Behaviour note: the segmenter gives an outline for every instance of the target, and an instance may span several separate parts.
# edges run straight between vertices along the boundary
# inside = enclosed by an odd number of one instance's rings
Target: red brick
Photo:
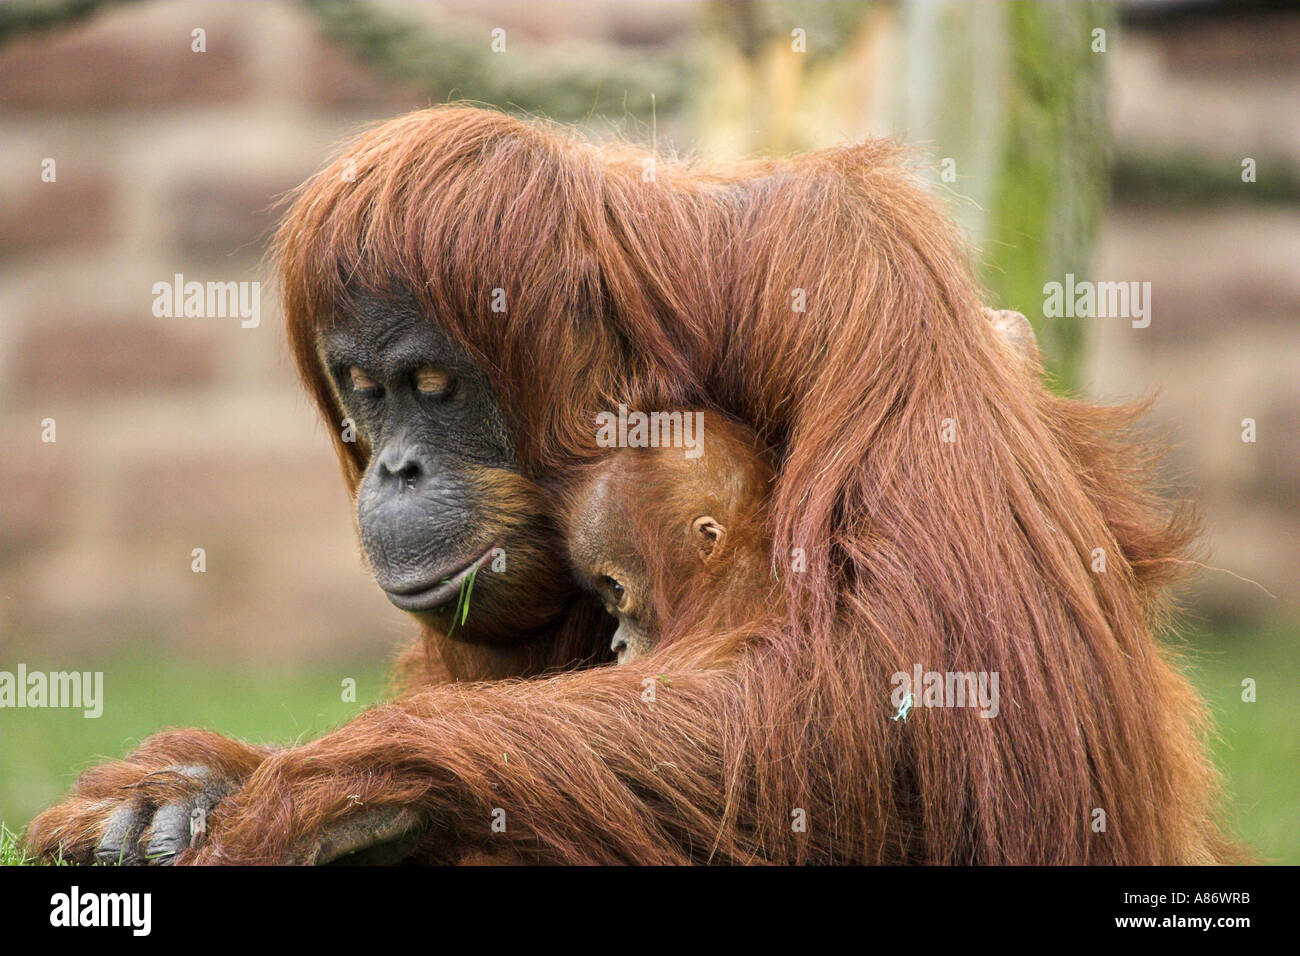
[[[45,444],[40,439],[40,422],[43,416],[33,413],[24,434],[16,434],[12,419],[8,420],[5,441],[8,452],[0,469],[0,495],[3,499],[3,519],[0,523],[0,554],[6,563],[23,560],[23,556],[35,549],[43,549],[67,534],[72,513],[72,470],[65,466],[69,456],[58,443]]]
[[[107,391],[130,392],[162,388],[187,387],[213,380],[223,360],[220,335],[216,331],[194,330],[185,333],[169,328],[166,323],[184,320],[119,318],[107,321],[76,321],[31,330],[15,348],[13,386],[46,397],[92,397]],[[238,330],[237,320],[230,327]]]
[[[92,20],[19,37],[0,50],[0,107],[6,110],[47,112],[178,106],[226,101],[247,95],[252,86],[248,65],[236,37],[205,22],[193,23],[207,30],[206,53],[192,52],[190,31],[178,20],[160,43],[156,29],[137,30],[139,16],[129,8],[110,10]]]
[[[305,91],[308,101],[326,110],[346,109],[382,114],[396,114],[428,106],[430,102],[429,96],[412,85],[392,81],[347,52],[321,39],[313,47],[305,74]]]
[[[111,237],[112,186],[106,178],[97,174],[76,175],[66,168],[57,166],[58,180],[52,183],[41,182],[39,166],[30,170],[30,182],[11,185],[10,200],[0,206],[0,233],[4,238],[4,247],[7,254],[45,250],[54,245],[66,243],[94,243]]]

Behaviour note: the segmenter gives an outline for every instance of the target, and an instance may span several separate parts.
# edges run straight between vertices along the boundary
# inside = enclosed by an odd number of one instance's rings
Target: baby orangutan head
[[[688,614],[707,613],[713,626],[728,626],[734,610],[753,605],[755,590],[768,587],[769,546],[764,526],[766,497],[773,472],[754,433],[714,412],[687,413],[703,415],[698,457],[689,458],[682,447],[619,448],[596,464],[569,501],[566,514],[566,537],[570,558],[579,579],[593,591],[619,623],[610,646],[623,665],[651,651],[667,628]]]

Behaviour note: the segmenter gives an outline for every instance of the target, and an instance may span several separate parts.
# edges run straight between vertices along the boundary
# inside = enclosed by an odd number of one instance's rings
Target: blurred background
[[[336,142],[366,124],[434,103],[460,98],[585,125],[596,138],[622,137],[702,158],[777,155],[885,134],[908,141],[971,240],[990,304],[1022,310],[1035,323],[1056,387],[1112,400],[1157,395],[1153,417],[1177,443],[1168,477],[1204,509],[1207,565],[1186,591],[1176,642],[1214,713],[1233,829],[1267,860],[1300,863],[1300,67],[1300,13],[1291,4],[1130,1],[1116,3],[796,2],[777,5],[743,0],[444,0],[420,3],[13,0],[0,8],[0,670],[103,670],[106,704],[98,720],[67,710],[0,710],[0,819],[15,831],[65,790],[78,770],[165,725],[198,725],[281,744],[320,733],[383,694],[386,660],[413,631],[361,569],[346,496],[328,440],[293,378],[271,282],[263,288],[261,325],[242,329],[237,319],[154,317],[154,282],[269,280],[261,260],[280,196],[320,166]],[[1151,321],[1043,318],[1043,283],[1077,278],[1151,282]],[[57,441],[42,442],[43,420],[55,420]],[[205,549],[206,571],[192,571],[193,549]],[[1246,678],[1257,682],[1257,700],[1241,700]]]

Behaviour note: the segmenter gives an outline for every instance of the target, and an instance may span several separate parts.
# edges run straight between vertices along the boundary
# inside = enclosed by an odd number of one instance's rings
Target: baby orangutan
[[[754,433],[714,412],[705,412],[699,457],[687,458],[683,447],[619,448],[596,464],[569,501],[566,526],[568,550],[578,578],[590,587],[619,622],[610,646],[622,665],[651,651],[665,631],[695,615],[706,614],[712,628],[739,625],[773,584],[769,541],[765,525],[767,496],[773,472]]]

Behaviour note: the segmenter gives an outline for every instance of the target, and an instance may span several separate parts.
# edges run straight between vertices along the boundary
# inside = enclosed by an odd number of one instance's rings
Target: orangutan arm
[[[746,852],[734,844],[736,827],[725,825],[726,771],[721,746],[738,694],[725,670],[656,676],[651,669],[634,666],[600,668],[554,678],[430,688],[369,712],[318,741],[273,755],[214,813],[208,841],[180,863],[321,863],[395,838],[422,833],[426,858],[458,860],[469,850],[503,850],[527,859],[572,863],[676,863],[709,858],[732,859]],[[652,681],[654,701],[648,701],[644,680]]]
[[[124,759],[95,766],[81,775],[69,796],[34,819],[24,834],[24,846],[34,857],[78,863],[169,865],[187,848],[200,842],[218,806],[238,791],[256,768],[277,749],[230,740],[205,729],[175,729],[151,736]],[[409,823],[409,815],[395,816],[387,811],[350,816],[325,835],[330,848],[322,852],[337,855],[392,843],[369,855],[365,862],[389,862]],[[423,639],[406,649],[398,658],[391,685],[395,693],[417,694],[453,679],[441,658],[427,653],[429,644]]]
[[[216,805],[240,789],[247,777],[277,748],[246,744],[203,729],[175,729],[152,735],[124,759],[95,766],[81,774],[68,797],[37,816],[25,830],[24,845],[33,857],[77,863],[169,865],[185,849],[200,842]],[[408,647],[397,660],[392,681],[395,691],[452,680],[440,660],[428,656],[426,641],[420,640]],[[384,821],[376,820],[370,827],[377,833],[384,833]],[[342,833],[340,842],[351,835]]]

